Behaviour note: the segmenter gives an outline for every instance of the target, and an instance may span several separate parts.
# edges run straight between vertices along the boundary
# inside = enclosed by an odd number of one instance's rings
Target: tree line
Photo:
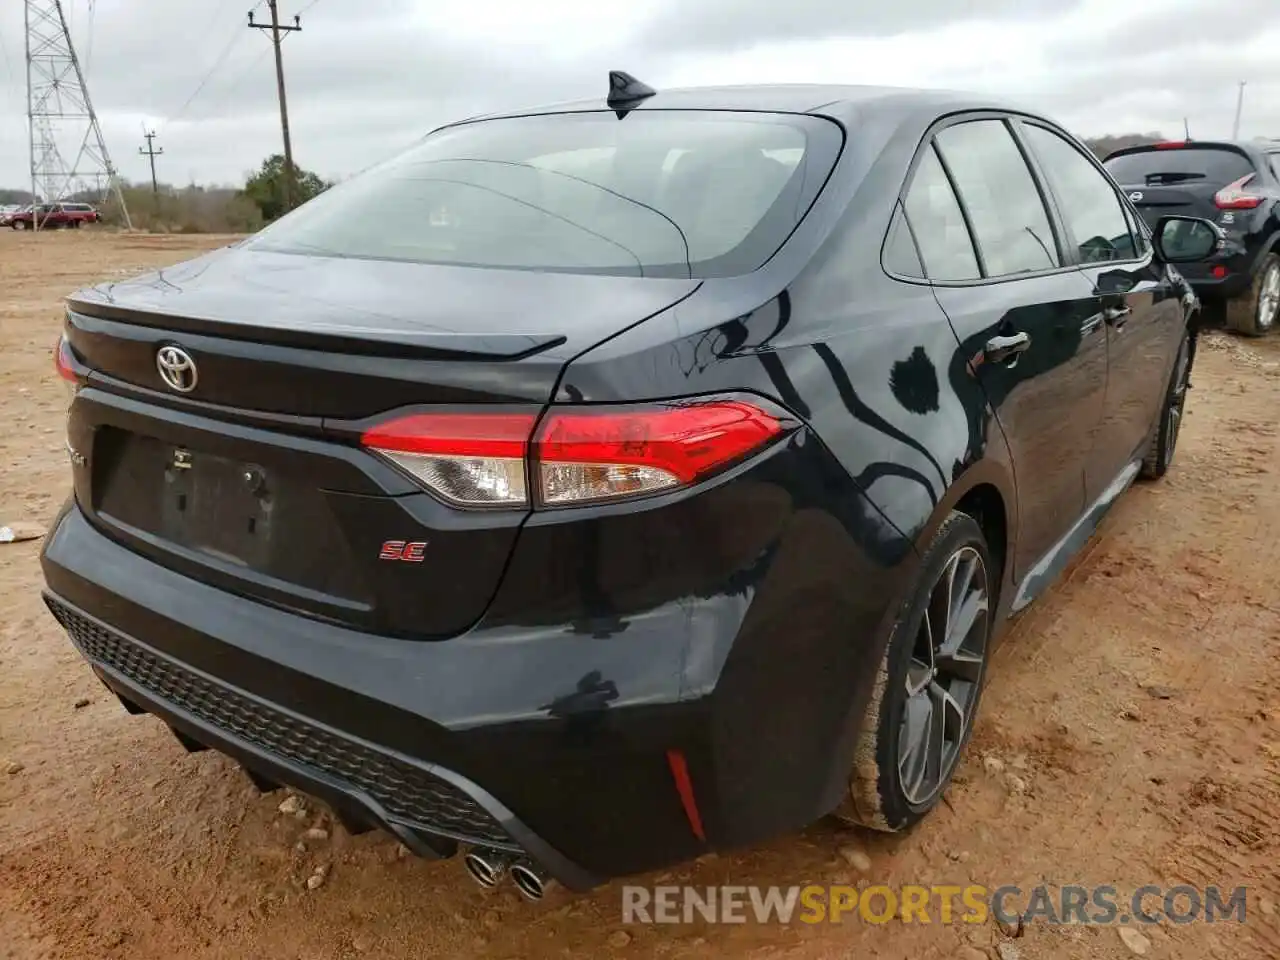
[[[154,192],[149,184],[123,182],[121,191],[134,228],[155,232],[204,233],[251,233],[281,216],[285,211],[284,157],[276,154],[267,158],[257,170],[247,176],[243,187],[192,185],[181,187],[162,184]],[[295,168],[295,203],[304,203],[332,185],[313,172]],[[115,195],[110,195],[100,207],[106,223],[123,226],[124,218]],[[32,203],[32,193],[28,190],[0,188],[0,205]],[[63,198],[69,202],[97,203],[101,198],[97,192],[82,192]]]

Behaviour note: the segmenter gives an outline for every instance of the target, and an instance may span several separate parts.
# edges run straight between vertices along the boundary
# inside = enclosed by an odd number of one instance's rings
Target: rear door
[[[1012,453],[1017,484],[1019,534],[1013,559],[1015,572],[1020,578],[1071,528],[1084,509],[1083,466],[1101,415],[1105,384],[1105,342],[1087,281],[1061,256],[1057,231],[1023,155],[1004,118],[987,116],[956,120],[937,132],[934,143],[922,154],[904,204],[938,300],[950,320],[972,372],[995,411]]]
[[[1127,466],[1143,454],[1165,393],[1168,376],[1184,327],[1180,290],[1174,285],[1166,267],[1154,260],[1147,234],[1132,221],[1119,194],[1095,161],[1057,131],[1026,121],[1018,126],[1047,180],[1058,207],[1074,255],[1088,281],[1107,330],[1108,372],[1105,406],[1096,443],[1086,467],[1087,499],[1097,499]]]

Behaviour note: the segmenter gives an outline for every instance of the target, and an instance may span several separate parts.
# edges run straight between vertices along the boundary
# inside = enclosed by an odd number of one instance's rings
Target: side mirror
[[[1222,249],[1226,241],[1225,233],[1215,224],[1207,219],[1182,216],[1167,216],[1160,219],[1156,225],[1154,240],[1156,249],[1161,259],[1167,263],[1187,263],[1205,260]]]

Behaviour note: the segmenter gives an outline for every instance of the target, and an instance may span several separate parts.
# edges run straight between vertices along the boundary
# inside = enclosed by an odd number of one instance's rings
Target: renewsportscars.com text
[[[990,888],[980,885],[916,885],[855,887],[850,885],[739,886],[697,887],[628,885],[622,888],[622,922],[674,924],[699,922],[776,924],[862,922],[880,924],[896,921],[907,923],[982,924],[990,917],[1009,924],[1128,924],[1246,922],[1247,888],[1233,888],[1143,885],[1125,896],[1114,886],[1065,885],[1057,889],[1042,885],[1025,890],[1011,885]]]

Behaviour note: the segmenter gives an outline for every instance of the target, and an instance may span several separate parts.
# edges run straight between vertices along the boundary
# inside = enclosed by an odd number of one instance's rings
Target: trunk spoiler
[[[342,352],[366,356],[432,360],[478,360],[517,361],[563,345],[567,338],[557,334],[469,334],[425,329],[420,331],[406,330],[403,325],[382,330],[375,326],[330,324],[316,324],[306,329],[276,326],[269,323],[229,322],[191,316],[162,313],[131,307],[126,308],[81,297],[72,297],[65,300],[79,327],[90,330],[95,328],[94,320],[117,321],[175,332],[291,347]]]

